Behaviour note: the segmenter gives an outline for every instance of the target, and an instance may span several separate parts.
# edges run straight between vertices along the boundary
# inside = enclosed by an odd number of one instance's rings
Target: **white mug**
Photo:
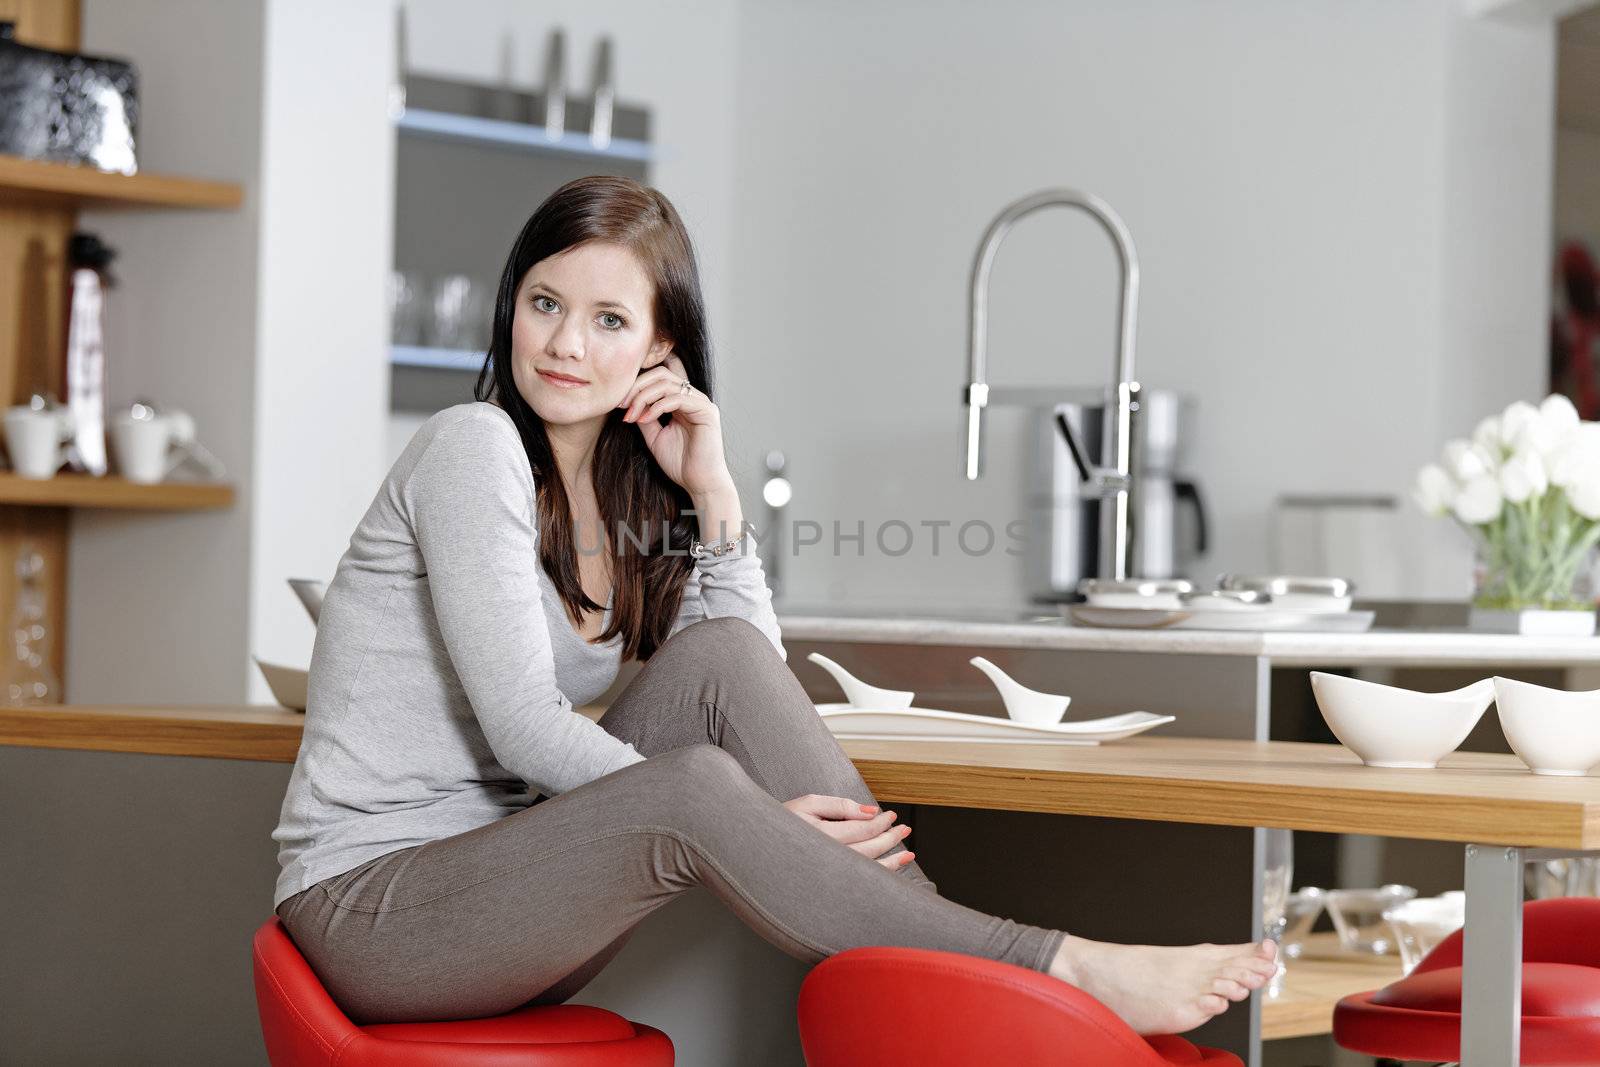
[[[149,418],[136,419],[126,412],[119,413],[112,418],[112,442],[121,472],[128,481],[143,484],[158,483],[170,476],[183,462],[194,439],[195,429],[193,419],[183,411],[172,410]]]
[[[59,470],[65,458],[63,446],[72,439],[75,431],[75,419],[68,408],[33,408],[27,405],[9,407],[5,414],[5,438],[13,468],[19,476],[31,479],[50,479]]]

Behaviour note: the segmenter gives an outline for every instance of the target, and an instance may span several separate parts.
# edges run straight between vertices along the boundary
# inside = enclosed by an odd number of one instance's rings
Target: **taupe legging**
[[[617,953],[636,925],[683,890],[702,885],[760,935],[790,955],[811,963],[856,945],[898,945],[956,951],[1044,970],[1063,935],[981,913],[940,897],[914,862],[895,872],[833,840],[780,805],[806,792],[873,800],[790,669],[759,630],[740,619],[714,619],[688,626],[663,644],[602,718],[604,729],[632,743],[647,759],[472,831],[388,853],[282,901],[277,914],[334,999],[356,1023],[469,1018],[501,1013],[526,1003],[560,1003],[577,992]]]

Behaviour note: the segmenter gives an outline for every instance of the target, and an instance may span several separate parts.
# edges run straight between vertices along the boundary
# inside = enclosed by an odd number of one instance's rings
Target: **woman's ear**
[[[670,339],[663,337],[658,337],[647,354],[644,364],[644,369],[650,369],[663,364],[672,352],[672,343]]]

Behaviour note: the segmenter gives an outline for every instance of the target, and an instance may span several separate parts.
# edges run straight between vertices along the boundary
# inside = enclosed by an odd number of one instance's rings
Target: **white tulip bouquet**
[[[1556,393],[1536,407],[1521,400],[1479,423],[1471,439],[1447,442],[1441,463],[1424,465],[1417,478],[1413,497],[1425,511],[1436,516],[1452,515],[1475,539],[1483,568],[1474,602],[1475,607],[1502,611],[1594,609],[1587,591],[1588,573],[1600,535],[1600,422],[1583,422],[1569,399]]]

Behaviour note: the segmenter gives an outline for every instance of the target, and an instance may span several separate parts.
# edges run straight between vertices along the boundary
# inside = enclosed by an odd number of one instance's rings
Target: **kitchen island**
[[[226,706],[211,708],[71,708],[0,711],[0,797],[11,814],[1,846],[14,859],[0,883],[12,908],[6,939],[16,963],[2,990],[18,1018],[58,1035],[81,995],[103,1004],[108,1035],[118,1012],[148,1014],[175,998],[216,1019],[218,1032],[249,1035],[255,1026],[246,970],[231,952],[267,914],[276,862],[270,838],[303,717],[281,709]],[[981,653],[1028,686],[1074,695],[1068,719],[1143,707],[1179,717],[1151,735],[1104,749],[1108,757],[1136,756],[1179,738],[1307,741],[1305,711],[1294,697],[1311,665],[1378,673],[1426,669],[1515,674],[1558,684],[1600,666],[1600,641],[1404,631],[1346,635],[1101,631],[1001,618],[869,617],[841,613],[780,614],[790,666],[818,702],[840,699],[833,680],[804,656],[819,650],[875,684],[916,689],[919,705],[999,714],[999,696],[967,659]],[[1087,936],[1160,942],[1250,940],[1259,922],[1260,852],[1249,811],[1261,811],[1258,824],[1336,830],[1304,821],[1302,806],[1261,795],[1244,814],[1188,810],[1192,798],[1161,801],[1190,824],[1151,821],[1150,809],[1071,807],[1033,771],[1016,770],[985,786],[988,771],[898,761],[853,741],[848,748],[873,786],[915,823],[918,857],[945,895],[1026,921],[1064,926]],[[686,1063],[798,1063],[789,1014],[800,973],[706,903],[684,900],[670,923],[650,924],[588,993],[651,1023],[714,1036],[711,1047],[680,1046]],[[1330,996],[1297,999],[1293,1023],[1264,1015],[1258,999],[1236,1007],[1196,1036],[1271,1065],[1276,1044],[1261,1048],[1262,1035],[1311,1033],[1324,1026]],[[1442,846],[1452,886],[1461,885],[1461,845]],[[159,980],[127,973],[127,954],[143,955]],[[667,988],[641,979],[645,967],[673,969]],[[77,1026],[70,1039],[87,1050],[95,1028]],[[95,822],[94,849],[77,848],[87,820]],[[726,1023],[729,997],[740,1005],[738,1028]],[[962,765],[999,755],[990,745]],[[218,1054],[210,1062],[260,1062]],[[1362,847],[1381,838],[1339,838]],[[1460,842],[1478,827],[1444,836]],[[70,914],[69,934],[54,928]]]
[[[1308,669],[1335,670],[1424,690],[1444,691],[1495,673],[1572,689],[1600,689],[1600,638],[1542,638],[1468,631],[1460,605],[1377,605],[1379,627],[1359,633],[1101,629],[1072,625],[1049,605],[1021,611],[941,610],[894,612],[791,610],[779,615],[790,666],[816,702],[843,699],[834,679],[805,656],[818,651],[873,686],[916,691],[915,706],[1004,716],[998,690],[968,660],[982,654],[1025,687],[1072,696],[1068,721],[1142,710],[1176,717],[1148,736],[1325,743],[1334,741],[1311,700]],[[923,805],[913,815],[920,859],[943,891],[964,903],[1096,938],[1123,941],[1245,941],[1260,936],[1265,831],[1165,824],[1120,818],[1060,818]],[[1371,832],[1296,834],[1296,885],[1355,886],[1405,882],[1428,894],[1462,886],[1466,876],[1459,847],[1414,841],[1395,848]],[[1262,1051],[1262,1035],[1272,1032],[1256,998],[1198,1031],[1198,1040],[1242,1053],[1253,1066],[1273,1063]],[[1491,709],[1462,747],[1463,751],[1509,752]],[[1208,889],[1173,908],[1173,887],[1200,878]],[[1266,807],[1257,826],[1285,825]],[[997,862],[971,864],[970,857],[986,854]]]

